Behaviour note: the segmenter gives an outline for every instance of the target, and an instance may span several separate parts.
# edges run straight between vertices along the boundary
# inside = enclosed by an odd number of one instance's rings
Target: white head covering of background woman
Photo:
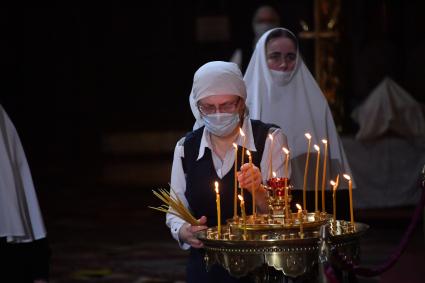
[[[318,85],[301,58],[298,47],[295,68],[286,84],[279,84],[275,82],[267,65],[266,52],[266,42],[269,35],[277,30],[281,30],[296,40],[295,35],[287,29],[277,28],[266,32],[259,40],[244,77],[248,93],[247,104],[250,110],[250,118],[259,119],[267,123],[273,123],[281,127],[288,138],[293,166],[294,179],[302,179],[304,162],[297,162],[296,157],[306,153],[308,144],[304,134],[308,131],[312,136],[312,145],[316,143],[322,147],[321,139],[327,138],[329,143],[329,165],[332,158],[332,166],[328,165],[329,172],[327,176],[333,178],[339,173],[351,173],[343,148],[338,136],[328,104]]]

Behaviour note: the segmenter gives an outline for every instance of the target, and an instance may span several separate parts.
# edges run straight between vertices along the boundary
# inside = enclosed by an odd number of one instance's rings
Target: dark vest
[[[217,225],[216,194],[214,188],[214,182],[218,180],[219,184],[221,207],[221,222],[224,224],[226,220],[233,217],[234,188],[234,164],[230,170],[221,180],[217,175],[213,162],[210,149],[206,148],[203,156],[200,160],[196,160],[198,155],[204,127],[202,127],[186,135],[184,145],[184,158],[182,158],[184,171],[186,176],[186,190],[185,195],[193,214],[197,219],[204,215],[208,218],[207,223],[209,227]],[[271,127],[278,127],[274,125],[266,124],[257,120],[251,120],[252,127],[255,146],[257,151],[251,153],[253,163],[259,168],[264,149],[266,139]],[[252,213],[252,199],[250,193],[244,191],[244,197],[247,215]],[[238,170],[241,164],[241,155],[242,147],[238,147]],[[245,163],[248,163],[248,156],[245,156]],[[240,207],[238,202],[238,215],[240,215]]]

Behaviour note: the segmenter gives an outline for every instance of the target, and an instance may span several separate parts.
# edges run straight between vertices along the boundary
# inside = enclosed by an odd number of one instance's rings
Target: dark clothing
[[[245,74],[247,68],[251,59],[253,52],[253,47],[252,43],[249,45],[247,45],[242,48],[241,47],[242,55],[242,60],[240,68],[243,74]]]
[[[49,273],[50,251],[47,239],[45,238],[26,243],[7,243],[6,238],[0,238],[0,280],[9,283],[32,283],[37,279],[43,279],[47,281],[49,277]]]
[[[199,153],[199,148],[204,128],[203,127],[188,134],[185,139],[184,146],[184,151],[183,166],[186,176],[186,190],[185,195],[196,219],[206,215],[209,227],[217,225],[216,200],[216,195],[214,189],[214,181],[218,181],[220,190],[222,224],[233,215],[234,187],[234,166],[221,180],[217,175],[213,162],[211,152],[207,147],[201,160],[196,160]],[[220,266],[214,266],[211,271],[207,272],[203,258],[203,250],[198,250],[191,248],[191,251],[187,268],[187,273],[188,283],[195,282],[247,282],[246,279],[237,279],[230,276],[227,271]],[[253,164],[259,168],[267,136],[271,127],[278,127],[273,125],[263,123],[255,120],[251,120],[253,134],[255,146],[257,151],[251,153]],[[244,196],[247,214],[252,214],[252,203],[251,194],[245,192]],[[242,148],[238,148],[238,165],[241,165],[241,154]],[[244,159],[248,162],[248,156]],[[240,210],[238,206],[239,215]]]
[[[336,212],[337,220],[350,220],[349,201],[349,191],[346,189],[338,189],[336,193],[336,201],[337,207]],[[296,211],[296,203],[303,204],[303,190],[292,190],[292,196],[291,207],[293,211]],[[315,192],[310,190],[306,192],[306,198],[307,208],[309,212],[314,212],[315,204]],[[333,206],[332,191],[326,189],[325,194],[325,198],[326,202],[325,204],[327,213],[333,214]],[[319,199],[318,208],[321,212],[321,190],[319,193]]]

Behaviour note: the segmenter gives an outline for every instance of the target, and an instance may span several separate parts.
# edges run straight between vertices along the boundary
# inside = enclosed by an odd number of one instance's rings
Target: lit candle
[[[244,163],[244,159],[246,142],[246,137],[244,133],[240,127],[239,131],[240,129],[240,134],[243,138],[243,143],[242,150],[241,154],[242,152],[241,163],[241,167]]]
[[[221,215],[220,198],[219,189],[218,187],[219,185],[217,181],[215,181],[215,187],[216,197],[217,215],[217,221],[218,225],[217,229],[218,239],[222,238],[221,237]]]
[[[239,131],[240,129],[240,134],[243,138],[242,149],[241,156],[242,154],[241,159],[241,165],[240,163],[241,167],[244,163],[245,150],[246,142],[246,137],[242,129],[240,127]],[[243,188],[240,188],[240,193],[243,197],[244,191],[243,193]]]
[[[300,230],[299,234],[302,239],[304,237],[303,230],[303,216],[302,209],[301,204],[300,206],[297,202],[296,206],[298,209],[298,217],[300,225]]]
[[[255,219],[256,215],[256,194],[254,186],[254,182],[251,189],[252,191],[252,206],[253,216]],[[249,160],[249,162],[251,173],[253,173],[253,169],[252,158],[251,154],[249,150],[246,151],[246,152],[248,156]]]
[[[330,184],[332,185],[332,189],[333,195],[332,193],[333,201],[333,221],[336,222],[336,191],[339,184],[339,175],[337,175],[336,181],[335,183],[332,179],[330,182]]]
[[[315,144],[314,147],[317,152],[316,168],[315,175],[315,212],[318,212],[318,180],[319,182],[318,175],[319,170],[320,154],[320,148],[319,146]]]
[[[325,145],[325,149],[323,165],[322,183],[322,211],[325,212],[327,212],[326,211],[325,204],[326,206],[325,199],[325,192],[326,174],[326,169],[327,155],[328,143],[326,139],[322,139],[322,143]]]
[[[240,201],[241,212],[243,221],[244,238],[245,239],[247,239],[246,221],[246,217],[244,201],[243,197],[240,195],[238,195],[238,197]]]
[[[238,147],[236,143],[233,143],[233,147],[235,148],[235,153],[234,170],[234,216],[233,216],[235,220],[237,217],[237,163]]]
[[[273,137],[270,133],[268,136],[270,140],[270,148],[269,155],[270,163],[269,168],[270,166],[269,171],[269,176],[270,180],[272,177],[273,167],[272,160],[273,144]]]
[[[289,177],[288,173],[289,159],[289,150],[287,148],[283,147],[282,149],[284,152],[286,156],[285,161],[285,173],[284,175],[286,179],[285,180],[285,187],[289,186],[287,182]]]
[[[287,185],[287,179],[285,179],[284,197],[285,213],[285,217],[288,222],[290,217],[291,217],[289,213],[288,199],[289,191],[288,193],[289,187]]]
[[[350,217],[351,225],[354,225],[354,219],[353,208],[352,191],[352,182],[351,177],[347,174],[343,174],[344,178],[348,180],[349,188],[349,192],[350,210]]]
[[[305,133],[305,136],[308,140],[308,145],[306,161],[305,168],[304,176],[303,191],[303,203],[304,209],[307,209],[306,202],[306,186],[308,169],[309,159],[310,150],[311,142],[311,136],[309,133]]]

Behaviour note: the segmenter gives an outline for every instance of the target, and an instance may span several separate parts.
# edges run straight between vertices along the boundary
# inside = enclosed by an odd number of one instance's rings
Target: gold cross
[[[339,32],[331,30],[322,30],[320,24],[321,26],[321,18],[320,3],[324,0],[314,0],[314,30],[310,31],[303,31],[299,33],[299,38],[304,39],[313,39],[315,44],[314,55],[315,59],[315,76],[316,80],[320,85],[321,79],[321,56],[323,56],[322,43],[323,40],[332,39],[332,38],[339,39]],[[328,27],[332,28],[336,21],[332,18],[327,24]],[[338,6],[340,1],[336,1]]]

